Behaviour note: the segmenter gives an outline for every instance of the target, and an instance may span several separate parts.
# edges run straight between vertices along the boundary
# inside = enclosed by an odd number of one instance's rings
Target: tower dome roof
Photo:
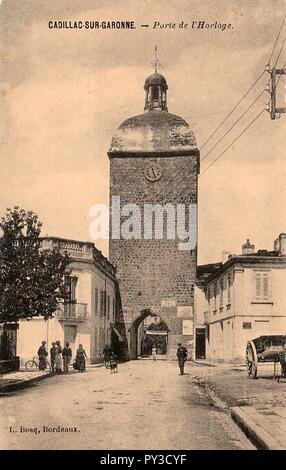
[[[168,88],[167,83],[167,82],[164,76],[156,72],[146,78],[144,88],[145,90],[151,85],[159,86],[162,85],[167,89]]]
[[[130,118],[124,121],[118,128],[113,137],[109,154],[114,154],[123,152],[134,153],[140,157],[140,152],[172,152],[185,151],[187,152],[197,150],[196,140],[193,132],[188,124],[183,118],[165,111],[158,112],[154,111],[144,113]]]
[[[114,156],[118,155],[123,156],[131,153],[138,157],[143,154],[157,153],[160,152],[167,155],[173,152],[185,155],[191,153],[198,153],[197,147],[194,134],[189,125],[184,119],[174,114],[168,113],[167,102],[167,92],[168,86],[165,77],[156,72],[146,78],[144,87],[145,91],[145,112],[141,114],[131,117],[123,122],[118,128],[113,136],[109,152],[109,156]]]

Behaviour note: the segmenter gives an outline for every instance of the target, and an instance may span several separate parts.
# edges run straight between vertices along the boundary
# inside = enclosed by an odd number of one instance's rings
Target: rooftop
[[[113,136],[110,149],[108,153],[109,157],[123,156],[139,156],[155,152],[163,154],[173,152],[177,155],[179,153],[186,155],[198,154],[198,151],[194,134],[189,125],[184,119],[174,114],[168,112],[167,103],[167,92],[168,86],[165,77],[159,73],[155,72],[146,79],[144,87],[145,93],[145,100],[144,113],[133,116],[125,120],[118,128]]]
[[[284,246],[284,242],[286,243],[286,235],[281,233],[274,243],[274,250],[261,249],[255,252],[245,252],[245,248],[250,248],[254,250],[254,245],[252,245],[248,239],[246,243],[242,245],[242,249],[243,253],[239,255],[234,254],[230,254],[228,258],[225,262],[221,262],[202,265],[197,267],[197,279],[196,284],[201,288],[205,287],[205,283],[215,279],[227,270],[237,264],[241,266],[250,265],[258,266],[265,265],[273,265],[281,267],[281,265],[286,265],[286,245]]]

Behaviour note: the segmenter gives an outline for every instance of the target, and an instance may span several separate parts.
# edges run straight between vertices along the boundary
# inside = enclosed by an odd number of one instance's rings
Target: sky
[[[79,240],[89,240],[90,208],[95,203],[108,203],[109,177],[109,163],[107,155],[114,130],[127,118],[144,111],[144,79],[151,74],[154,48],[157,43],[160,65],[159,71],[168,79],[168,110],[186,119],[194,131],[199,149],[263,70],[268,61],[286,9],[285,0],[140,0],[60,0],[2,0],[0,7],[1,67],[1,104],[0,131],[0,215],[9,207],[16,205],[35,211],[43,223],[43,235],[64,237]],[[199,263],[220,262],[222,251],[240,254],[242,243],[248,238],[260,249],[272,249],[274,240],[280,232],[286,232],[285,137],[286,116],[272,122],[267,111],[238,139],[222,157],[206,171],[208,167],[266,105],[269,95],[265,91],[250,110],[204,160],[204,156],[266,87],[270,75],[266,73],[220,130],[201,151],[202,160],[199,181]],[[53,30],[48,28],[49,20],[134,20],[137,27],[134,31],[100,30]],[[153,29],[154,20],[163,24],[194,21],[232,23],[231,29]],[[277,92],[280,107],[285,104],[285,80],[282,76]],[[286,34],[285,24],[273,54],[274,63]],[[107,242],[98,240],[95,245],[108,255]],[[285,61],[285,46],[276,65],[281,67]],[[141,28],[140,24],[150,24],[150,28]]]

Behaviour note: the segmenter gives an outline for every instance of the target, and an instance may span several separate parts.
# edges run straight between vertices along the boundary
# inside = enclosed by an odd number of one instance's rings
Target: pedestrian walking
[[[180,375],[184,375],[184,366],[187,359],[187,356],[188,352],[187,348],[180,343],[178,343],[177,354],[178,362],[180,371]]]
[[[152,347],[152,355],[153,361],[156,361],[157,354],[157,350],[156,347]]]
[[[48,353],[46,347],[46,341],[42,341],[41,345],[38,350],[39,364],[39,369],[40,371],[44,371],[46,368],[46,358],[48,355]]]
[[[56,351],[56,343],[54,342],[52,342],[52,347],[50,348],[50,352],[51,368],[51,372],[54,373],[55,371],[55,367]]]
[[[62,372],[63,363],[62,360],[62,348],[60,344],[60,341],[56,341],[56,346],[55,363],[55,370],[57,374],[63,373]]]
[[[65,346],[63,349],[62,353],[63,361],[63,365],[64,373],[68,373],[69,371],[69,366],[72,356],[72,351],[70,347],[69,348],[70,344],[69,342],[66,342]]]
[[[84,372],[86,369],[86,362],[85,360],[87,357],[85,350],[83,348],[82,344],[79,344],[79,346],[76,352],[75,368],[80,372]]]

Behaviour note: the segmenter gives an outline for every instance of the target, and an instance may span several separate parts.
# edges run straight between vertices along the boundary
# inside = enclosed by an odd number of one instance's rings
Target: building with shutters
[[[274,242],[274,247],[273,251],[263,250],[255,251],[255,247],[248,240],[242,247],[242,255],[230,255],[220,263],[198,266],[197,273],[197,284],[195,290],[195,354],[197,359],[205,359],[216,362],[244,362],[246,345],[247,341],[263,335],[286,335],[286,234],[281,234]]]
[[[88,357],[88,362],[93,363],[99,361],[105,345],[110,344],[113,332],[116,312],[116,292],[115,269],[112,265],[92,243],[52,237],[42,238],[42,246],[46,249],[56,246],[63,252],[67,252],[71,257],[72,261],[67,270],[65,278],[66,290],[68,294],[68,300],[63,304],[59,305],[58,309],[53,318],[46,321],[40,317],[29,321],[25,320],[20,321],[17,336],[17,353],[21,358],[22,365],[36,354],[41,342],[45,340],[49,349],[53,341],[60,340],[62,345],[68,340],[74,354],[79,344],[83,345]]]

